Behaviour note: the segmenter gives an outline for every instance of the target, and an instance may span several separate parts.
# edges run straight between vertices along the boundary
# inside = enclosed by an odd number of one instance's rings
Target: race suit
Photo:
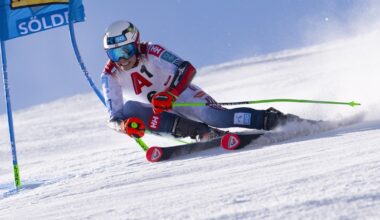
[[[137,117],[143,120],[147,128],[154,132],[161,133],[168,133],[172,132],[174,121],[179,117],[183,117],[195,121],[201,122],[213,127],[221,128],[236,127],[263,129],[265,110],[256,110],[248,108],[243,108],[227,109],[220,106],[188,107],[176,107],[172,110],[158,115],[155,115],[150,104],[152,96],[158,92],[169,90],[177,96],[177,102],[191,102],[216,103],[214,99],[205,92],[198,86],[191,83],[196,71],[186,71],[185,68],[195,68],[188,62],[183,60],[179,57],[158,44],[144,43],[139,44],[139,63],[131,69],[126,71],[119,69],[112,61],[108,61],[101,76],[102,82],[102,88],[109,116],[110,126],[114,129],[120,131],[119,124],[121,121],[131,117]]]

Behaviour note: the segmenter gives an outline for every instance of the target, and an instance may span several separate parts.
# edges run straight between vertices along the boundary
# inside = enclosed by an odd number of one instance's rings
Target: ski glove
[[[152,102],[153,110],[154,114],[159,114],[172,109],[173,105],[173,104],[176,100],[176,96],[171,93],[167,91],[163,91],[156,94],[152,97]]]
[[[122,121],[120,125],[121,129],[122,132],[132,137],[140,138],[144,136],[145,132],[145,127],[143,122],[140,118],[132,117]]]

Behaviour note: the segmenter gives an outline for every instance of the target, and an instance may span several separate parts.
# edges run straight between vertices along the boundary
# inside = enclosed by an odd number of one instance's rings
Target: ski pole
[[[345,102],[327,101],[314,100],[294,99],[268,99],[266,100],[257,100],[251,101],[231,102],[211,103],[191,102],[173,103],[173,107],[196,107],[207,106],[228,105],[234,105],[255,104],[268,103],[277,102],[285,102],[304,103],[325,104],[344,105],[348,105],[354,107],[362,104],[353,101],[349,102]]]
[[[146,152],[149,148],[149,146],[140,138],[139,138],[132,136],[132,137],[141,148]]]
[[[142,139],[142,138],[145,134],[146,129],[145,128],[144,122],[139,118],[135,117],[131,117],[127,119],[125,123],[123,122],[122,128],[123,127],[125,126],[126,130],[126,134],[135,140],[136,143],[146,152],[149,148],[149,147]]]

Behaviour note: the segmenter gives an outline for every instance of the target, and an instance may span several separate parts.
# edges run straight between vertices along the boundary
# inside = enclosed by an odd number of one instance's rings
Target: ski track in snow
[[[378,81],[379,32],[323,45],[243,60],[202,69],[195,81],[219,101],[234,101],[237,97],[248,100],[271,98],[300,98],[350,101],[347,97],[363,103],[360,107],[331,106],[277,103],[276,108],[308,118],[335,120],[322,126],[290,125],[278,131],[277,136],[265,136],[243,149],[231,152],[215,149],[199,152],[166,162],[152,164],[147,162],[143,153],[131,139],[108,129],[105,123],[107,118],[105,110],[94,94],[84,94],[33,107],[15,113],[14,118],[18,156],[23,187],[19,192],[14,190],[10,148],[5,123],[0,124],[0,219],[255,219],[377,219],[380,208],[380,118],[378,113],[380,109]],[[144,139],[148,144],[163,146],[178,144],[172,140],[148,135]],[[263,109],[270,106],[261,104],[254,107]],[[3,114],[0,119],[4,123],[7,119]],[[363,51],[370,56],[363,57]]]

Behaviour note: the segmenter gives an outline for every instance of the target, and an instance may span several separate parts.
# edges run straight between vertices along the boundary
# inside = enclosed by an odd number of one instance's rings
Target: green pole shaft
[[[249,104],[267,103],[272,102],[290,102],[305,103],[324,104],[344,105],[349,105],[353,107],[361,104],[353,101],[351,102],[344,102],[328,101],[312,100],[294,99],[270,99],[268,100],[262,100],[250,101]]]
[[[138,144],[145,152],[149,149],[149,147],[141,138],[133,137],[133,138]]]
[[[344,105],[348,105],[354,107],[362,104],[358,103],[357,103],[353,101],[351,102],[344,102],[328,101],[314,100],[294,99],[268,99],[266,100],[258,100],[250,101],[232,102],[212,103],[205,103],[195,102],[191,103],[191,102],[178,103],[174,103],[172,107],[197,107],[204,106],[225,105],[234,105],[255,104],[268,103],[279,102],[284,102],[303,103],[324,104]]]
[[[21,188],[21,184],[20,175],[19,168],[18,164],[14,165],[13,166],[14,174],[15,184],[17,189],[20,189]]]
[[[6,103],[6,111],[8,118],[8,123],[9,135],[11,147],[12,157],[14,176],[15,184],[17,189],[20,189],[21,185],[20,175],[18,163],[17,159],[16,146],[15,135],[13,123],[13,115],[12,113],[11,102],[9,84],[8,78],[7,63],[6,55],[5,44],[1,39],[0,42],[1,46],[2,66],[4,90],[4,94]]]

